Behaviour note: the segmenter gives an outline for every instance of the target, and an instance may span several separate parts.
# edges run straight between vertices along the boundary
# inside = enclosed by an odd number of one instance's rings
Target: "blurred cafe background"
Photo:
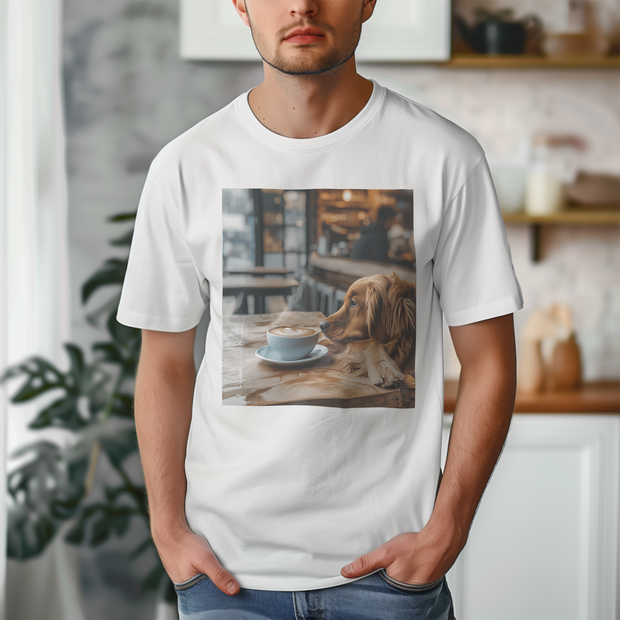
[[[0,515],[0,593],[0,619],[175,619],[175,600],[149,538],[139,458],[132,438],[131,395],[139,338],[110,319],[117,303],[136,205],[151,161],[167,142],[262,81],[263,69],[249,34],[227,0],[0,0],[0,377],[0,425],[0,488],[8,507]],[[516,412],[505,449],[474,522],[467,547],[448,576],[459,620],[611,620],[620,618],[619,570],[620,434],[620,6],[617,0],[381,0],[364,28],[356,59],[359,73],[433,109],[468,130],[480,141],[490,162],[525,307],[514,317],[519,361]],[[232,190],[224,217],[223,266],[225,278],[245,278],[247,291],[232,286],[225,300],[232,312],[271,313],[296,304],[318,304],[324,314],[339,307],[343,282],[355,269],[354,245],[386,205],[393,211],[383,265],[415,268],[414,221],[406,192],[341,187],[317,190],[252,188]],[[445,326],[445,444],[448,438],[460,367]],[[287,286],[268,295],[249,294],[258,279],[288,281]],[[205,334],[208,312],[199,326]]]
[[[319,189],[301,190],[245,189],[224,189],[223,196],[223,258],[224,314],[273,313],[288,309],[302,311],[319,311],[328,316],[338,310],[350,285],[370,267],[373,273],[391,273],[396,265],[415,270],[415,250],[413,236],[413,194],[411,190]],[[358,260],[364,260],[367,266],[360,270]]]

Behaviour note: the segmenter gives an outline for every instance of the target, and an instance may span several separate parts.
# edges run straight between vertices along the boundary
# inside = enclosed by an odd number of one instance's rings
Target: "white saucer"
[[[318,360],[328,353],[327,347],[317,344],[313,350],[304,358],[297,360],[283,360],[270,345],[268,345],[261,347],[255,351],[256,356],[265,361],[284,366],[295,366]]]

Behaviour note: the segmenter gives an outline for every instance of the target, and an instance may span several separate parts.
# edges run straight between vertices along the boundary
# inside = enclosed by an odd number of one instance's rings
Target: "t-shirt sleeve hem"
[[[164,317],[145,314],[121,308],[119,308],[117,315],[118,322],[129,327],[154,331],[171,332],[180,332],[187,331],[198,325],[203,313],[202,309],[199,314],[173,317]]]
[[[516,295],[496,301],[492,303],[465,310],[452,312],[443,310],[448,326],[453,327],[473,323],[513,313],[523,308],[523,300],[520,294]]]

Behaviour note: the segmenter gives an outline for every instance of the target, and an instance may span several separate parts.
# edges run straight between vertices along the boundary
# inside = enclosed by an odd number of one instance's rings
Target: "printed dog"
[[[373,384],[385,387],[395,386],[402,381],[410,387],[415,387],[416,297],[415,285],[400,278],[396,273],[389,275],[375,275],[358,279],[351,285],[346,294],[343,305],[339,310],[320,323],[321,332],[334,344],[330,348],[334,354],[334,359],[342,368],[359,376],[367,376]]]

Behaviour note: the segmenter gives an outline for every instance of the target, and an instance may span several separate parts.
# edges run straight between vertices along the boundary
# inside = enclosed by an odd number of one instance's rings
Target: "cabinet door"
[[[617,618],[618,558],[618,519],[620,454],[620,417],[612,415],[518,415],[514,416],[506,447],[488,486],[473,524],[467,546],[448,575],[448,582],[455,600],[456,616],[461,620],[612,620]],[[452,417],[446,415],[444,429],[444,454]]]
[[[356,51],[356,60],[363,61],[447,60],[450,54],[450,0],[379,0],[371,18],[364,23],[360,43]],[[187,59],[220,60],[261,60],[253,42],[249,29],[241,20],[230,0],[181,0],[180,38],[181,56]]]

